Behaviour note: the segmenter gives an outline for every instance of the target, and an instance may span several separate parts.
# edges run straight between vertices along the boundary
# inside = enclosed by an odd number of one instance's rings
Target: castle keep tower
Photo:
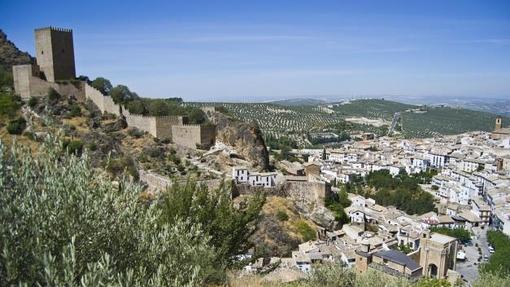
[[[497,116],[496,119],[495,127],[495,131],[500,130],[502,127],[502,118],[501,116]]]
[[[74,51],[72,30],[50,27],[35,30],[36,54],[37,63],[46,80],[50,82],[55,82],[61,80],[67,80],[74,79],[76,76],[75,70]]]

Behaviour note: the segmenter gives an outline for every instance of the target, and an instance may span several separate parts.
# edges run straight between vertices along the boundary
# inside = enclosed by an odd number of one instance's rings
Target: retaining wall
[[[149,190],[155,192],[159,192],[164,191],[175,183],[175,181],[165,176],[149,171],[139,170],[138,172],[140,181],[146,183]],[[198,184],[202,184],[206,186],[210,190],[220,187],[224,180],[218,179],[213,179],[211,180],[205,180],[197,181]],[[182,180],[177,183],[182,184],[186,184],[186,180]]]

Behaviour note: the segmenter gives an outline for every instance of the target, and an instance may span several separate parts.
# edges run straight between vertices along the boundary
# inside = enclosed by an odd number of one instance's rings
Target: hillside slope
[[[292,139],[301,147],[310,146],[310,133],[327,132],[355,134],[361,132],[373,132],[379,135],[385,135],[396,111],[401,113],[401,136],[406,138],[456,134],[472,131],[493,131],[496,114],[462,108],[457,108],[438,106],[421,106],[380,99],[363,99],[339,103],[315,105],[290,106],[280,105],[273,103],[214,103],[215,105],[224,107],[236,118],[245,122],[256,122],[259,126],[265,139],[285,137]],[[212,105],[210,103],[191,103],[196,106]],[[510,123],[510,117],[506,116],[502,118],[504,123]]]
[[[10,70],[10,68],[14,65],[33,63],[33,59],[27,52],[23,52],[18,49],[15,44],[8,40],[6,34],[0,29],[0,66],[6,70]]]

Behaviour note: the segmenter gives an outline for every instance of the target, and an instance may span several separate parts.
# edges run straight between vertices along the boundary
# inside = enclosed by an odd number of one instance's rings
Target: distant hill
[[[333,110],[339,114],[346,117],[363,117],[390,120],[395,112],[400,112],[405,110],[418,108],[418,106],[392,101],[377,99],[364,99],[360,100],[353,100],[351,101],[333,105]]]
[[[373,132],[380,135],[385,135],[395,112],[400,112],[401,118],[399,129],[403,137],[408,138],[416,137],[420,138],[444,135],[458,134],[471,131],[493,131],[496,114],[487,112],[444,106],[421,106],[380,99],[361,99],[338,103],[332,103],[316,105],[283,105],[284,101],[279,100],[280,104],[272,103],[215,103],[219,106],[223,106],[235,117],[243,121],[249,122],[254,121],[258,123],[265,137],[277,138],[285,136],[294,140],[301,146],[306,146],[310,133],[327,131],[352,133],[358,131]],[[503,117],[505,127],[510,123],[510,117]],[[210,103],[193,103],[193,105],[210,105]],[[289,101],[293,104],[299,102],[294,100]]]
[[[322,100],[317,99],[307,98],[296,98],[294,99],[290,99],[274,101],[270,102],[272,104],[284,106],[314,106],[324,104],[327,102]]]
[[[485,101],[473,101],[461,104],[459,106],[470,109],[488,112],[503,115],[510,116],[510,100],[506,99],[497,99],[499,100]]]

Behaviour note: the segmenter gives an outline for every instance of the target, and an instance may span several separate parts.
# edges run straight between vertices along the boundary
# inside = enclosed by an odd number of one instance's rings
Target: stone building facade
[[[356,251],[356,272],[361,273],[365,272],[370,268],[376,270],[381,271],[389,275],[397,277],[405,277],[413,279],[423,276],[440,279],[447,278],[449,273],[456,268],[456,259],[458,243],[455,238],[437,233],[431,233],[428,230],[421,235],[419,246],[419,250],[408,255],[396,250],[391,250],[371,249],[369,244],[362,244]]]
[[[458,244],[456,239],[442,234],[425,232],[422,235],[420,242],[420,266],[422,266],[424,270],[424,275],[440,279],[445,278],[449,269],[455,270],[456,264],[456,259]]]

